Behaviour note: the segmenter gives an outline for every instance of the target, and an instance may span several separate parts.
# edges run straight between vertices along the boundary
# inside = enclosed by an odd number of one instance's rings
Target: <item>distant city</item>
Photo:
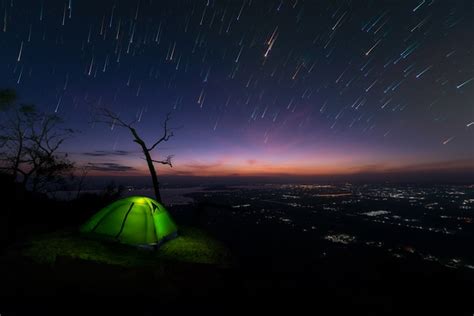
[[[244,185],[195,185],[182,188],[171,186],[163,188],[163,200],[179,213],[188,211],[184,206],[199,203],[213,206],[207,213],[207,224],[210,229],[221,224],[239,226],[244,230],[254,231],[259,229],[269,236],[280,233],[282,228],[290,240],[301,238],[299,244],[319,240],[325,241],[328,248],[330,244],[348,247],[361,246],[383,249],[395,257],[415,256],[428,261],[437,262],[449,268],[465,268],[474,270],[474,255],[471,250],[472,242],[474,238],[474,185],[357,184],[346,183],[342,184],[266,184]],[[135,186],[123,186],[125,196],[138,195],[153,196],[153,191],[145,185]],[[67,198],[67,192],[61,196]]]
[[[342,249],[351,248],[356,252],[358,247],[380,249],[397,258],[415,257],[427,261],[436,262],[449,268],[474,269],[474,256],[471,250],[474,231],[473,227],[474,185],[366,185],[346,183],[341,185],[305,184],[268,184],[245,186],[197,186],[185,188],[167,188],[163,190],[164,200],[178,213],[186,213],[186,204],[199,203],[213,206],[206,211],[206,225],[224,239],[229,232],[225,230],[220,231],[219,226],[234,226],[235,230],[251,232],[271,237],[285,234],[286,238],[299,245],[301,249],[312,249],[311,244],[318,253],[312,255],[327,256],[334,247]],[[137,189],[133,186],[126,186],[124,195],[153,195],[152,191],[146,188]],[[228,238],[232,239],[239,239],[234,235]]]

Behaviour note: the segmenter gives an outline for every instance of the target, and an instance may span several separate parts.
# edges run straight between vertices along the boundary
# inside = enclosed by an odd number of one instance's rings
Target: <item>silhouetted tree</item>
[[[128,123],[121,119],[118,114],[106,108],[100,108],[95,119],[96,122],[106,123],[112,126],[117,126],[125,128],[129,130],[133,137],[133,141],[139,145],[145,158],[152,180],[155,195],[158,202],[162,203],[162,198],[160,192],[160,188],[156,170],[154,163],[172,166],[172,155],[167,156],[164,160],[156,160],[152,158],[151,153],[160,144],[169,140],[174,135],[172,129],[167,125],[171,117],[169,112],[167,114],[163,126],[163,131],[162,136],[153,142],[151,146],[147,146],[146,142],[139,136],[137,131],[134,126],[136,120],[132,121]]]
[[[101,197],[109,201],[114,201],[122,197],[125,189],[123,185],[117,185],[114,181],[110,181],[100,194]]]
[[[0,90],[0,111],[5,111],[10,106],[14,104],[17,98],[16,93],[14,90],[10,89],[4,89]]]
[[[9,173],[14,181],[18,181],[22,184],[24,188],[29,188],[34,192],[43,190],[49,185],[53,184],[58,184],[65,174],[73,170],[73,163],[69,161],[66,154],[60,154],[59,149],[63,142],[73,134],[73,130],[58,128],[61,121],[59,116],[52,114],[47,114],[40,112],[32,105],[19,105],[9,112],[5,121],[0,126],[0,168],[5,172]]]
[[[76,199],[78,199],[79,198],[84,186],[84,182],[90,170],[90,166],[84,166],[80,168],[80,174],[78,177],[77,184],[77,188]]]

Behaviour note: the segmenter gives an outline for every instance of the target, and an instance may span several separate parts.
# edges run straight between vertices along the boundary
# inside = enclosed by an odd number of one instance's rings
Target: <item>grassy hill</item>
[[[184,263],[210,264],[224,267],[230,265],[230,254],[224,246],[201,229],[190,227],[181,227],[178,237],[165,243],[156,251],[110,242],[99,241],[91,239],[74,232],[65,231],[48,234],[32,238],[21,247],[20,254],[39,264],[54,264],[60,258],[81,259],[99,263],[115,265],[126,267],[153,266],[159,265],[164,261],[174,261]]]

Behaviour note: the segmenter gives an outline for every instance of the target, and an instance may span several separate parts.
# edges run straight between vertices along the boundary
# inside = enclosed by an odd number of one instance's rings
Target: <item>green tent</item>
[[[167,240],[177,236],[177,227],[163,205],[150,198],[138,196],[132,196],[117,201],[102,209],[88,220],[80,229],[81,232],[131,245],[149,246],[158,245]]]

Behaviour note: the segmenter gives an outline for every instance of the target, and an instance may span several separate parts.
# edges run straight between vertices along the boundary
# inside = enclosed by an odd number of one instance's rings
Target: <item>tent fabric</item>
[[[139,196],[132,196],[114,202],[101,210],[90,218],[79,230],[83,233],[87,233],[108,239],[114,240],[122,243],[134,245],[155,245],[160,243],[177,235],[177,228],[169,214],[163,205],[150,198]]]

